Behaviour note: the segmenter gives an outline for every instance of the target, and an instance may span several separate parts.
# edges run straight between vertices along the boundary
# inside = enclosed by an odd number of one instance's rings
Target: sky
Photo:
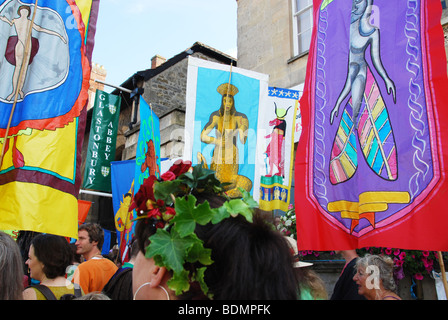
[[[197,41],[227,54],[235,58],[237,57],[237,0],[100,0],[100,4],[92,62],[103,66],[107,71],[106,84],[120,85],[138,71],[149,69],[151,65],[151,58],[158,55],[168,59],[189,48]],[[113,88],[105,87],[105,92],[111,92]]]

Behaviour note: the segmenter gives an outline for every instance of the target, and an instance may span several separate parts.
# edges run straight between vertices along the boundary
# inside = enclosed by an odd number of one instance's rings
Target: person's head
[[[0,231],[0,300],[22,300],[23,282],[23,270],[22,266],[23,262],[21,256],[20,249],[13,239],[7,234]]]
[[[247,221],[243,216],[231,217],[216,224],[209,223],[203,226],[197,225],[195,232],[197,237],[203,241],[205,248],[211,249],[211,258],[214,262],[205,270],[204,279],[214,299],[243,299],[247,300],[260,299],[297,299],[297,284],[292,266],[292,258],[287,244],[282,235],[263,219],[259,212],[255,212],[252,223]],[[136,236],[140,244],[140,252],[134,265],[133,278],[134,293],[140,289],[142,295],[149,299],[166,299],[167,294],[165,282],[171,279],[171,274],[163,267],[158,267],[153,258],[149,259],[144,258],[145,249],[150,243],[149,237],[156,232],[156,224],[152,221],[139,220],[136,229]],[[197,283],[191,283],[189,291],[177,297],[168,289],[170,298],[187,299],[204,299],[205,297]],[[225,199],[215,196],[206,198],[212,208],[221,207]],[[198,266],[186,263],[185,268],[190,270]],[[146,288],[141,288],[145,282],[149,284]],[[206,200],[198,198],[198,203]]]
[[[33,238],[30,248],[27,262],[27,264],[30,269],[30,276],[34,279],[41,281],[45,279],[54,279],[61,276],[64,277],[66,272],[66,268],[72,263],[73,256],[72,251],[67,241],[64,237],[50,234],[41,234]]]
[[[78,253],[77,252],[77,248],[75,244],[76,243],[70,243],[70,247],[72,251],[72,264],[78,264],[82,262],[81,258],[82,258],[80,254]]]
[[[86,294],[80,297],[73,299],[76,300],[111,300],[106,294],[102,293],[95,292],[91,292],[91,293]]]
[[[78,228],[78,240],[76,241],[77,253],[83,255],[86,260],[90,259],[93,255],[101,253],[102,246],[104,241],[104,232],[100,225],[95,223],[85,223]]]
[[[263,300],[276,299],[283,300],[297,298],[297,285],[293,269],[293,262],[288,245],[281,234],[273,229],[272,225],[266,222],[259,212],[254,212],[253,223],[249,222],[241,215],[234,218],[228,218],[215,225],[211,223],[205,226],[198,226],[196,233],[199,238],[204,241],[204,247],[212,249],[213,264],[208,267],[205,273],[205,280],[215,300]]]
[[[366,254],[365,256],[357,259],[356,266],[356,273],[353,279],[358,285],[358,293],[365,296],[366,298],[371,300],[378,299],[379,296],[384,290],[396,293],[397,287],[393,274],[394,266],[393,260],[387,256]]]

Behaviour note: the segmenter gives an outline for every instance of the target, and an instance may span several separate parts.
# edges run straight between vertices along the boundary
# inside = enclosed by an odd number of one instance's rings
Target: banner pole
[[[4,142],[3,141],[2,151],[0,155],[0,169],[3,162],[4,155],[8,137],[11,124],[13,115],[17,104],[18,96],[20,90],[20,86],[19,86],[23,79],[24,75],[24,64],[20,65],[19,77],[18,75],[15,91],[14,100],[7,126],[5,133]],[[36,0],[32,18],[31,22],[29,26],[27,36],[26,35],[25,51],[23,57],[24,58],[30,53],[32,30],[37,10],[38,0]]]
[[[124,88],[124,87],[113,85],[97,79],[94,79],[94,81],[110,87],[118,89],[124,92],[131,93],[132,93],[132,90]]]
[[[99,192],[86,190],[81,189],[79,193],[82,194],[80,193],[95,195],[99,196],[108,197],[112,198],[112,194]]]
[[[445,268],[443,260],[442,252],[440,251],[438,251],[439,263],[441,270],[442,276],[442,280],[445,292],[446,298],[447,300],[448,298],[448,286],[447,281]]]

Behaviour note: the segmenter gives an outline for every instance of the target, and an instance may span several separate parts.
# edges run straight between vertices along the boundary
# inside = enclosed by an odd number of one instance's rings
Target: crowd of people
[[[330,297],[326,291],[324,281],[310,268],[312,264],[299,261],[296,241],[279,233],[261,212],[255,212],[252,223],[239,216],[225,220],[215,225],[211,223],[197,227],[196,234],[212,252],[213,264],[208,267],[204,277],[214,299],[219,300],[373,300],[399,300],[393,274],[393,264],[389,258],[377,255],[358,256],[355,250],[337,252],[347,261]],[[207,299],[198,285],[192,283],[188,292],[178,295],[167,286],[172,276],[171,271],[157,265],[154,259],[145,256],[150,236],[156,232],[156,225],[141,219],[136,225],[135,238],[130,247],[131,256],[130,261],[122,265],[100,254],[105,236],[99,224],[87,223],[79,227],[78,239],[72,247],[63,236],[40,234],[31,239],[25,262],[18,243],[5,233],[0,232],[0,300],[142,300]]]

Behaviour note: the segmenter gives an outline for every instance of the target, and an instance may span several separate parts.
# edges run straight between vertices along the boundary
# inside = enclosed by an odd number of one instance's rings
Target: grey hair
[[[23,262],[19,248],[16,242],[12,238],[12,237],[5,233],[0,231],[0,300],[22,300],[23,284]]]
[[[356,270],[360,267],[366,268],[369,266],[374,266],[378,268],[379,273],[379,277],[383,285],[384,289],[397,293],[398,288],[394,278],[394,264],[393,259],[387,256],[366,254],[366,255],[362,257],[357,259],[356,266]]]

